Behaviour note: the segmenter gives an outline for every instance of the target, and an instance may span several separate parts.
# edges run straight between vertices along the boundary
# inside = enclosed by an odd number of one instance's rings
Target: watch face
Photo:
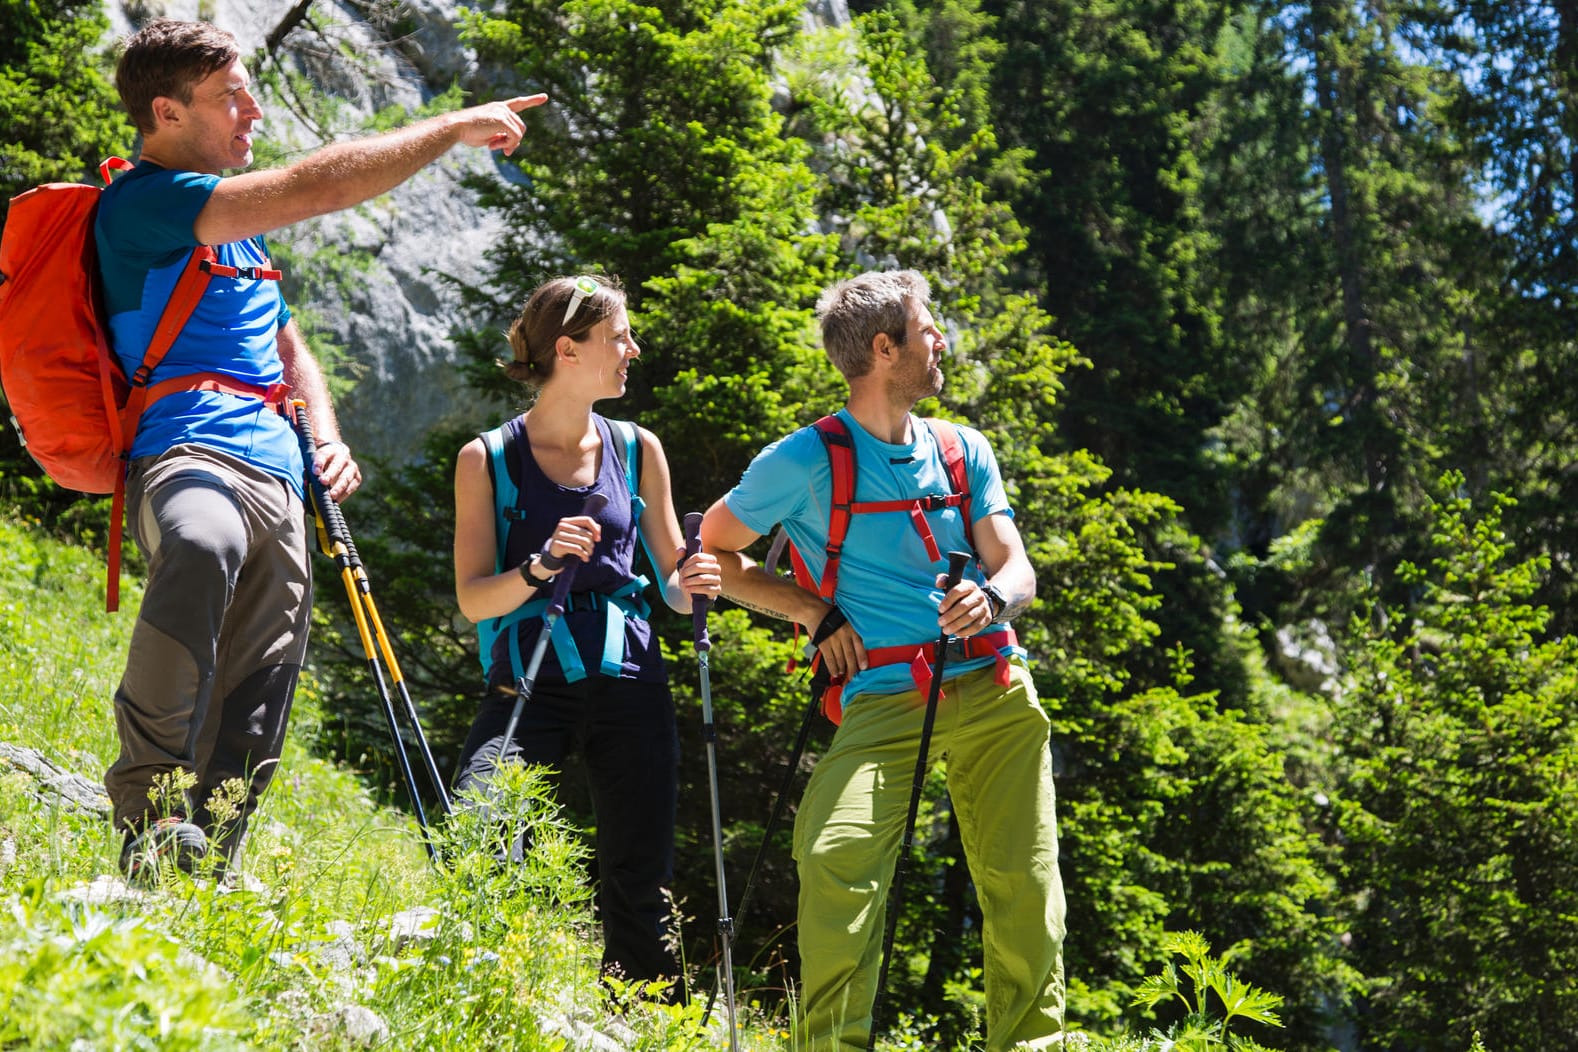
[[[988,598],[991,608],[992,617],[996,618],[1006,606],[1005,598],[994,585],[988,584],[982,587],[982,591]]]

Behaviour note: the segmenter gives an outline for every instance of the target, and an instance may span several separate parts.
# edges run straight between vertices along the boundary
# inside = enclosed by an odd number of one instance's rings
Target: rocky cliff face
[[[460,327],[501,332],[516,304],[501,301],[489,317],[464,312],[451,280],[480,286],[487,275],[484,254],[499,232],[499,217],[478,207],[462,181],[469,173],[505,179],[505,171],[481,151],[455,150],[391,193],[358,208],[279,231],[270,237],[287,267],[286,293],[323,353],[352,385],[336,398],[343,432],[361,456],[398,461],[413,455],[422,435],[453,410],[462,394],[454,375],[453,333]],[[332,140],[353,137],[375,115],[394,105],[413,111],[456,82],[485,98],[489,75],[462,44],[456,23],[460,5],[452,0],[374,0],[358,4],[313,0],[113,0],[108,6],[113,32],[119,37],[154,17],[204,18],[235,33],[245,53],[257,55],[288,26],[270,62],[250,61],[255,79],[266,65],[299,75],[336,102],[331,118],[309,119],[302,103],[265,85],[259,99],[265,111],[260,150],[298,156]],[[843,24],[850,18],[844,0],[807,0],[807,25]],[[508,354],[501,334],[499,356]]]

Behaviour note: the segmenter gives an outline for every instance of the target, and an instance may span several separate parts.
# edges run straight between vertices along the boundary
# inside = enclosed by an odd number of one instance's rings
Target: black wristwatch
[[[992,623],[998,621],[1007,604],[1006,599],[996,586],[990,583],[981,585],[981,591],[986,595],[989,605],[989,611]]]
[[[539,553],[534,553],[527,560],[518,566],[518,571],[523,580],[533,587],[540,588],[550,586],[554,580],[550,577],[540,577],[533,571],[533,563],[539,559]]]

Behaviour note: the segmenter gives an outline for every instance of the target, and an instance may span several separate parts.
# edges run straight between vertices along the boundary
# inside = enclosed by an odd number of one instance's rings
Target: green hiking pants
[[[948,680],[937,712],[929,757],[946,756],[948,785],[983,914],[987,1050],[1060,1048],[1064,1000],[1062,945],[1065,932],[1065,904],[1060,877],[1048,721],[1037,700],[1029,672],[1015,662],[1007,689],[996,684],[992,667]],[[895,695],[860,695],[848,706],[829,750],[815,766],[796,818],[795,850],[800,882],[798,927],[802,972],[802,1019],[796,1047],[807,1052],[855,1052],[866,1048],[881,956],[886,904],[913,783],[927,697],[913,691]],[[895,951],[894,973],[906,967]]]

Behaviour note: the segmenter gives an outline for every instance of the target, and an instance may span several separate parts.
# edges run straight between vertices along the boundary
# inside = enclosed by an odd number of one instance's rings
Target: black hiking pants
[[[587,775],[595,818],[596,900],[604,932],[603,969],[627,980],[674,979],[676,998],[684,995],[671,935],[671,906],[668,888],[673,876],[678,770],[678,743],[673,702],[667,684],[608,678],[595,673],[574,684],[538,682],[524,708],[512,743],[501,741],[515,700],[511,694],[491,693],[482,703],[461,755],[455,790],[484,789],[503,749],[503,760],[550,767],[554,784],[558,785],[568,756],[579,752]],[[520,831],[512,852],[518,860],[530,831]]]

